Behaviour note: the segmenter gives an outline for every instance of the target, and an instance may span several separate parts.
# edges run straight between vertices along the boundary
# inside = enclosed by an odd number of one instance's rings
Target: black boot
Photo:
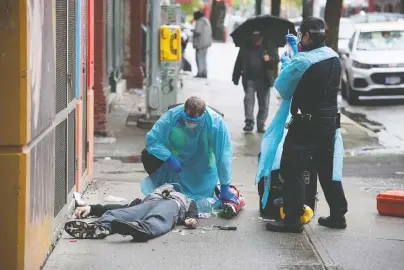
[[[243,131],[248,132],[252,132],[254,128],[252,124],[248,123],[247,123],[243,129]]]
[[[330,228],[339,229],[344,229],[347,227],[346,218],[344,217],[345,216],[336,218],[330,216],[328,217],[320,217],[318,220],[319,225]]]
[[[115,233],[125,236],[129,235],[132,236],[134,241],[141,242],[145,242],[149,240],[150,236],[148,232],[137,222],[129,222],[122,220],[113,220],[111,224],[112,231]]]
[[[265,133],[266,129],[265,130],[265,126],[260,126],[257,128],[257,132],[260,133]]]
[[[299,222],[291,224],[287,223],[286,223],[282,220],[277,220],[275,221],[269,221],[266,225],[266,229],[269,231],[277,232],[294,233],[302,233],[304,229],[301,223]]]

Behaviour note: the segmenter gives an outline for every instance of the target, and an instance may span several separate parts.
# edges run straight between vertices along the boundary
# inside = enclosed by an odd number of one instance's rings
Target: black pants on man
[[[284,181],[284,197],[285,223],[292,224],[300,223],[299,222],[305,200],[305,180],[310,177],[308,168],[310,163],[315,166],[325,197],[330,208],[330,216],[337,219],[343,218],[347,210],[347,203],[341,181],[333,181],[334,138],[337,125],[335,117],[330,118],[320,118],[309,120],[295,119],[290,126],[285,142],[281,163],[280,173]]]

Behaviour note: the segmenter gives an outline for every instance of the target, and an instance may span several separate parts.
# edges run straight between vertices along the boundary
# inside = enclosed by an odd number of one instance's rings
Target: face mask
[[[186,127],[192,129],[198,127],[198,123],[186,122],[185,123]]]
[[[298,52],[300,52],[304,51],[302,42],[299,42],[298,45]]]
[[[261,38],[261,36],[259,35],[253,35],[252,38],[252,42],[255,44],[259,42]]]

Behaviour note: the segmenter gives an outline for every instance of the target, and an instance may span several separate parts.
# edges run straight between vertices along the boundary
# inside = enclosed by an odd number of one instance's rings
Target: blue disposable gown
[[[169,170],[165,162],[156,172],[142,180],[141,187],[144,194],[150,193],[157,187],[166,183],[170,184],[174,183],[178,184],[176,188],[181,187],[180,191],[192,199],[197,200],[214,196],[214,191],[217,184],[228,185],[231,183],[231,173],[232,149],[230,137],[226,126],[223,117],[218,114],[208,107],[197,128],[186,128],[183,116],[184,105],[180,105],[166,112],[146,135],[146,148],[149,153],[164,161],[173,155],[180,161],[182,168],[182,172],[178,174]]]
[[[298,53],[289,61],[282,63],[281,72],[275,83],[275,87],[282,97],[282,101],[274,118],[271,124],[265,133],[261,145],[261,155],[256,176],[256,184],[264,177],[267,177],[265,192],[262,199],[262,204],[264,208],[268,200],[271,171],[279,169],[283,149],[283,145],[287,132],[285,126],[290,117],[290,108],[293,95],[305,71],[312,65],[321,61],[338,56],[333,50],[327,47],[323,47],[311,51]],[[344,152],[343,142],[340,129],[336,129],[334,153],[333,181],[342,181],[343,158]]]

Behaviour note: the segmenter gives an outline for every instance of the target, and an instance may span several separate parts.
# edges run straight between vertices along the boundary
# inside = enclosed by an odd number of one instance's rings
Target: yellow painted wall
[[[24,145],[29,141],[28,114],[27,67],[27,17],[26,0],[3,0],[0,6],[0,170],[1,174],[0,179],[0,205],[4,205],[1,216],[2,228],[0,232],[0,270],[24,270],[25,236],[27,192],[26,184],[28,179],[27,169],[28,165],[27,155],[23,153]]]
[[[9,145],[22,145],[28,142],[29,138],[28,118],[27,85],[27,31],[26,0],[2,0],[9,4],[0,6],[0,82],[0,146]],[[7,9],[2,7],[8,7]]]

